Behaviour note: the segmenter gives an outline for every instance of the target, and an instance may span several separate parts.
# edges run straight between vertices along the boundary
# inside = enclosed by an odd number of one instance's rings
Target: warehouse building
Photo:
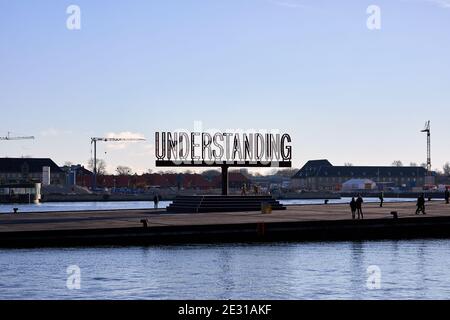
[[[55,162],[48,158],[0,158],[0,184],[41,183],[44,185],[51,184],[65,184],[66,176],[65,172],[61,170]]]
[[[294,188],[305,190],[318,190],[341,191],[344,183],[353,179],[367,179],[373,181],[379,186],[383,186],[387,185],[397,187],[409,188],[422,187],[425,185],[425,178],[427,174],[427,170],[422,167],[404,167],[382,166],[334,166],[327,160],[310,160],[292,177],[292,184]]]

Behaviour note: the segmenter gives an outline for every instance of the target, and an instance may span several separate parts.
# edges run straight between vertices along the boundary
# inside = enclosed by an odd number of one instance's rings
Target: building
[[[156,187],[159,188],[171,188],[175,190],[208,190],[221,188],[221,175],[215,176],[210,179],[200,174],[194,173],[191,174],[183,173],[178,174],[174,173],[165,173],[163,174],[124,175],[101,175],[97,176],[97,186],[118,191],[124,191],[128,189],[139,189],[143,190]],[[249,186],[250,180],[242,174],[238,172],[229,172],[229,184],[230,188],[240,189],[244,183]],[[84,175],[77,174],[76,185],[86,187],[92,187],[92,176],[89,171],[85,171]]]
[[[86,180],[92,180],[93,178],[93,173],[85,168],[85,167],[79,164],[77,165],[64,166],[60,168],[65,172],[66,176],[66,184],[71,186],[75,185],[79,185],[84,187],[83,182]],[[78,181],[82,181],[79,184]]]
[[[342,191],[356,191],[360,190],[369,191],[375,190],[377,186],[375,182],[369,179],[350,179],[342,184]]]
[[[0,184],[12,184],[35,183],[42,183],[44,178],[43,172],[45,167],[50,168],[50,184],[64,184],[66,179],[65,173],[58,166],[55,162],[48,158],[0,158]]]
[[[309,190],[319,190],[340,191],[344,182],[353,179],[368,179],[373,181],[379,186],[387,185],[406,188],[423,187],[425,184],[425,178],[427,174],[427,170],[422,167],[365,166],[334,166],[327,160],[310,160],[292,177],[292,186],[298,189]]]

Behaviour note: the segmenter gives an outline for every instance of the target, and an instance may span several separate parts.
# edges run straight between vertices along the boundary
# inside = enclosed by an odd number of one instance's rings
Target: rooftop
[[[332,177],[365,177],[388,176],[400,176],[410,177],[425,176],[427,171],[425,168],[417,166],[406,167],[388,166],[334,166],[327,160],[310,160],[292,177],[295,179],[318,176],[323,177],[331,176]]]
[[[51,173],[62,173],[62,171],[58,165],[54,161],[49,158],[0,158],[0,173],[22,173],[26,172],[31,173],[41,173],[43,167],[50,167]]]

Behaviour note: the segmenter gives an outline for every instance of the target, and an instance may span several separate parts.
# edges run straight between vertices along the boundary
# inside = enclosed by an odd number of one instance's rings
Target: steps
[[[173,203],[167,208],[167,212],[172,213],[196,213],[219,212],[232,212],[255,211],[261,211],[261,207],[263,203],[271,204],[272,210],[283,210],[287,209],[271,196],[260,196],[256,195],[254,196],[177,196]]]

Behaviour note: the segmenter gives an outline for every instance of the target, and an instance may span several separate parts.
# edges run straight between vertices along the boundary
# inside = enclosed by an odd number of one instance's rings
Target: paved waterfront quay
[[[347,238],[349,239],[435,236],[442,237],[450,236],[450,206],[440,201],[427,202],[427,215],[415,215],[415,203],[387,203],[381,209],[377,203],[364,205],[365,221],[352,221],[349,205],[316,205],[290,206],[284,211],[273,211],[270,215],[257,212],[181,214],[169,214],[162,210],[128,210],[7,214],[0,214],[0,246],[55,244],[105,244],[140,243],[179,242],[213,241],[296,240]],[[393,219],[392,211],[398,212],[398,219]],[[143,225],[142,220],[147,220],[147,229]]]

